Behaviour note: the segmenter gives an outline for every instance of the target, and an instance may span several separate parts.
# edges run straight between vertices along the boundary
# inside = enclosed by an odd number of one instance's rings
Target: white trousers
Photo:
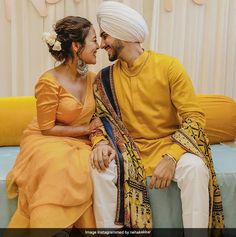
[[[185,153],[177,163],[174,179],[181,191],[182,213],[184,228],[208,228],[209,203],[209,195],[208,190],[209,172],[203,161],[197,156],[190,153]],[[94,187],[93,197],[94,201],[94,211],[97,228],[120,228],[121,226],[114,224],[117,200],[117,189],[116,185],[117,179],[117,171],[115,161],[113,160],[105,172],[99,173],[96,169],[92,169],[91,173]]]

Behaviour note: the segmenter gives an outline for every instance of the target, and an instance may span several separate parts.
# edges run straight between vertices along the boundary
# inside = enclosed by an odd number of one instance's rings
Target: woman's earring
[[[88,72],[88,65],[80,58],[79,53],[80,55],[80,49],[77,53],[78,59],[77,69],[79,74],[83,76],[84,75]]]
[[[88,66],[84,61],[79,58],[78,60],[77,69],[80,75],[85,75],[88,71]]]

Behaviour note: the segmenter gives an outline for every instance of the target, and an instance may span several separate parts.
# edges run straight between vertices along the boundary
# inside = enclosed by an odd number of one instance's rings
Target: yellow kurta
[[[121,114],[122,120],[133,138],[139,149],[143,164],[147,175],[151,176],[155,168],[162,156],[167,153],[171,155],[177,160],[187,151],[171,141],[170,137],[179,127],[182,119],[189,117],[198,122],[204,127],[205,123],[204,114],[198,103],[191,81],[185,70],[178,60],[169,56],[158,54],[152,51],[144,51],[135,61],[132,67],[129,69],[125,61],[118,60],[113,67],[114,81],[114,88]]]
[[[87,88],[85,102],[83,104],[71,94],[66,91],[50,73],[44,74],[39,80],[36,86],[35,94],[37,99],[37,118],[35,118],[24,132],[23,139],[20,146],[20,152],[14,166],[7,177],[7,186],[8,196],[11,198],[18,196],[18,207],[8,227],[33,227],[64,228],[73,224],[76,220],[81,219],[81,227],[94,227],[94,219],[92,209],[92,183],[90,178],[89,155],[91,151],[91,145],[88,137],[81,137],[75,138],[67,137],[47,136],[41,135],[41,130],[53,128],[55,124],[75,126],[89,123],[95,111],[95,103],[93,95],[92,84],[95,76],[89,72],[87,78]]]

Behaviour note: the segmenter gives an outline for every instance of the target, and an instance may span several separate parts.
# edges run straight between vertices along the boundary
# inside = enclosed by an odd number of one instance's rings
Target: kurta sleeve
[[[39,127],[42,130],[46,130],[51,128],[55,126],[56,114],[58,106],[58,96],[59,86],[54,82],[45,78],[41,78],[38,82],[35,87],[35,96],[37,100],[36,102],[37,112],[37,116]]]
[[[178,114],[183,121],[187,119],[187,118],[191,118],[192,120],[197,122],[200,126],[204,128],[205,124],[205,116],[203,111],[200,106],[196,96],[194,90],[192,83],[186,71],[181,63],[176,59],[174,59],[171,64],[168,71],[168,76],[171,94],[171,98],[172,102],[175,107]],[[169,154],[173,156],[177,160],[181,159],[180,158],[186,151],[176,143],[174,143],[167,152]]]

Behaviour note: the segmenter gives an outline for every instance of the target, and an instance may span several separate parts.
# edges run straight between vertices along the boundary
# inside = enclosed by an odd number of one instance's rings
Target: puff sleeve
[[[55,126],[56,116],[58,105],[59,95],[59,87],[56,83],[56,82],[49,80],[46,79],[48,78],[41,78],[38,82],[35,87],[35,92],[37,112],[37,117],[40,130],[46,130],[51,128]]]

